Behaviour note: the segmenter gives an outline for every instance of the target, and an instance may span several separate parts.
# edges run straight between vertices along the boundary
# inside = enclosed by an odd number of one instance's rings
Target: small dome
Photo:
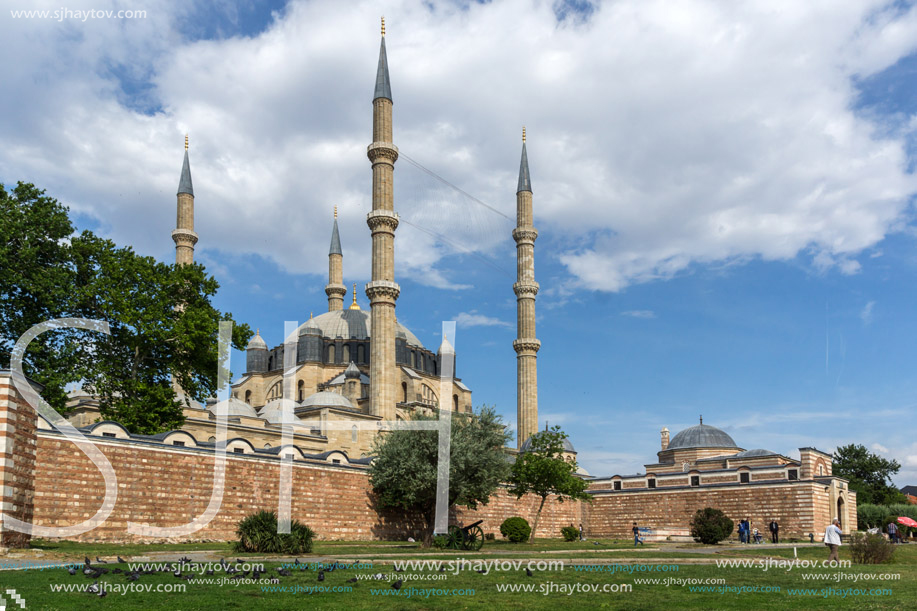
[[[352,360],[344,373],[344,377],[347,379],[360,379],[361,373],[359,369]]]
[[[728,448],[739,449],[732,438],[722,430],[715,427],[703,424],[699,424],[688,428],[680,432],[674,436],[668,446],[667,450],[679,449],[708,448]]]
[[[228,401],[227,417],[236,417],[243,416],[253,418],[257,418],[258,416],[255,410],[252,406],[245,402],[235,398],[230,398]],[[218,407],[222,404],[218,403],[214,403],[213,405],[209,405],[207,409],[214,414],[218,414]]]
[[[322,391],[308,396],[300,405],[300,407],[343,407],[353,409],[353,404],[345,397],[341,394],[329,391]]]
[[[260,330],[258,330],[252,338],[248,344],[246,350],[258,349],[261,350],[268,350],[268,347],[266,343],[260,335]]]
[[[529,451],[531,447],[532,437],[542,434],[545,431],[539,431],[532,436],[523,443],[520,449],[520,452],[525,452]],[[563,440],[563,448],[565,452],[570,452],[574,453],[576,452],[573,445],[568,438]]]
[[[301,423],[300,419],[292,413],[292,404],[287,410],[283,409],[284,401],[278,400],[270,402],[262,408],[259,416],[270,424]]]
[[[441,355],[445,351],[452,353],[454,353],[454,349],[452,345],[449,341],[445,336],[437,352],[438,355]]]
[[[773,456],[777,453],[768,450],[758,448],[760,449],[753,449],[737,453],[731,458],[747,458],[769,456]]]

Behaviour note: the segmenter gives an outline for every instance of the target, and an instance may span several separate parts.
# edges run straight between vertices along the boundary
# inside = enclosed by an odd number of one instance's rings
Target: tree
[[[9,193],[0,183],[0,295],[0,367],[9,366],[12,349],[16,341],[33,325],[69,314],[69,289],[73,286],[69,239],[74,232],[66,207],[31,184],[20,183]],[[70,364],[74,359],[66,340],[70,333],[44,333],[30,344],[22,359],[25,374],[44,385],[43,398],[56,409],[63,410],[66,402],[65,386],[70,380]]]
[[[697,511],[693,517],[690,526],[690,532],[695,541],[701,543],[714,545],[721,541],[726,539],[732,534],[734,526],[734,522],[730,519],[720,510],[708,507]]]
[[[8,358],[14,342],[31,326],[53,318],[76,317],[108,321],[112,334],[73,330],[48,332],[38,337],[23,360],[26,374],[46,386],[43,396],[57,411],[65,411],[65,385],[77,381],[98,397],[103,417],[117,420],[132,432],[150,434],[179,427],[183,421],[181,404],[171,384],[173,377],[188,397],[202,402],[216,390],[218,321],[232,318],[212,307],[211,300],[220,285],[199,265],[176,266],[160,263],[84,231],[76,236],[65,207],[31,185],[19,184],[11,196],[0,188],[0,230],[6,238],[0,251],[0,358]],[[252,333],[246,325],[234,326],[232,344],[242,350]]]
[[[587,485],[586,481],[574,475],[578,466],[575,459],[564,459],[563,454],[563,442],[568,436],[557,425],[551,429],[540,432],[532,436],[530,448],[525,452],[520,453],[512,467],[510,481],[511,486],[510,493],[519,498],[530,493],[542,498],[531,531],[530,542],[534,541],[541,513],[548,497],[554,495],[560,503],[566,500],[583,500],[591,503],[592,497],[585,492]]]
[[[857,493],[857,502],[884,505],[905,502],[904,496],[891,482],[890,478],[900,470],[900,464],[895,460],[888,460],[870,452],[864,445],[850,444],[836,449],[833,459],[833,474],[848,480],[850,489]]]
[[[425,521],[424,546],[428,548],[432,541],[435,519],[438,449],[438,434],[434,431],[395,430],[378,436],[373,445],[373,461],[370,468],[370,481],[380,506],[418,512]],[[500,483],[507,478],[509,470],[503,447],[509,438],[501,418],[492,407],[483,406],[472,416],[455,413],[452,415],[449,478],[449,507],[459,505],[474,509],[479,505],[486,505]],[[434,420],[434,417],[416,416],[415,420]]]

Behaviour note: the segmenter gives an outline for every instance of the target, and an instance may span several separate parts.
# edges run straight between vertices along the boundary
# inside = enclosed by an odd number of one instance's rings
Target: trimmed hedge
[[[501,534],[512,542],[517,543],[527,541],[531,533],[531,527],[525,519],[520,517],[510,517],[503,522],[500,527]]]

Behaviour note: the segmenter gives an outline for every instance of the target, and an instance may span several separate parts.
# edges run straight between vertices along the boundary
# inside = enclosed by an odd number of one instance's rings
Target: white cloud
[[[882,454],[887,454],[889,453],[889,449],[882,445],[878,443],[874,443],[871,445],[871,449]]]
[[[622,311],[621,315],[635,318],[646,319],[651,319],[656,318],[656,314],[651,310],[629,310],[627,311]]]
[[[871,324],[873,317],[873,309],[876,303],[875,301],[868,301],[860,313],[860,317],[864,324]]]
[[[886,2],[804,3],[627,0],[599,5],[587,22],[557,22],[550,2],[499,0],[485,4],[396,0],[386,6],[396,142],[401,150],[511,216],[522,123],[527,124],[537,226],[574,244],[559,255],[578,286],[610,291],[683,272],[698,263],[789,259],[806,252],[816,267],[857,273],[857,257],[901,224],[908,197],[917,190],[915,176],[907,173],[904,138],[852,112],[856,94],[850,80],[880,71],[917,48],[917,8],[886,8]],[[339,205],[345,277],[368,278],[370,166],[365,156],[371,121],[370,100],[379,42],[377,2],[293,1],[269,29],[257,36],[188,42],[178,32],[184,16],[198,9],[175,0],[149,1],[147,20],[71,23],[0,19],[0,50],[17,59],[0,64],[0,78],[17,94],[0,99],[0,178],[32,180],[79,211],[100,218],[104,233],[143,252],[169,257],[183,133],[190,130],[199,248],[270,257],[291,272],[325,273],[332,205]],[[436,268],[444,253],[490,251],[506,236],[504,218],[482,211],[454,192],[448,195],[403,159],[395,171],[396,208],[406,221],[419,218],[435,235],[401,225],[396,242],[397,272],[443,288],[465,288]],[[113,68],[150,87],[141,100],[161,108],[150,116],[131,109]],[[119,8],[115,1],[98,0],[96,9]]]
[[[511,323],[496,318],[477,313],[477,310],[472,310],[469,312],[463,312],[458,314],[455,318],[456,324],[460,327],[489,326],[494,326],[511,327]]]

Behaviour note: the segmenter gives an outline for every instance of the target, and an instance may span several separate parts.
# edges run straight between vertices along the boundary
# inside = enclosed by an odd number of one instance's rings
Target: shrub
[[[491,532],[489,533],[485,533],[485,537],[484,535],[485,540],[490,541],[494,541],[495,539],[495,534]]]
[[[291,521],[291,533],[278,533],[278,520],[275,512],[263,510],[248,516],[239,522],[236,533],[239,539],[233,546],[236,552],[246,552],[299,554],[312,553],[314,532],[307,526],[295,520]]]
[[[697,511],[693,517],[691,523],[691,534],[695,541],[706,544],[716,544],[720,541],[727,539],[733,533],[734,523],[722,511],[708,507]]]
[[[501,524],[500,529],[501,534],[512,542],[516,543],[528,540],[531,533],[531,528],[526,520],[520,517],[512,517],[507,519]]]
[[[850,546],[852,559],[854,563],[861,564],[881,564],[891,562],[894,556],[895,546],[888,541],[881,535],[854,533]]]
[[[572,526],[569,526],[561,528],[561,533],[566,542],[571,542],[575,541],[579,539],[579,531],[577,527]]]
[[[446,535],[435,535],[432,540],[432,546],[438,549],[445,549],[449,542],[449,537]]]

